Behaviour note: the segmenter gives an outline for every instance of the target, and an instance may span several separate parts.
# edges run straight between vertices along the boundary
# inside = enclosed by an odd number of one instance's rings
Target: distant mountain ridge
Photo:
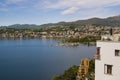
[[[37,25],[33,24],[12,24],[14,25],[4,26],[0,26],[3,28],[12,28],[21,29],[28,28],[29,29],[30,28],[37,27]]]
[[[79,20],[71,22],[65,22],[51,23],[39,25],[31,24],[16,24],[8,26],[2,26],[0,27],[14,28],[20,29],[27,28],[37,28],[46,27],[50,27],[65,26],[72,26],[70,25],[78,27],[76,26],[79,26],[91,25],[98,26],[114,26],[112,27],[116,26],[120,26],[120,15],[116,15],[116,16],[105,18],[92,18],[84,20]]]
[[[90,25],[99,26],[114,26],[112,27],[116,26],[120,26],[120,15],[115,16],[106,18],[92,18],[84,20],[79,20],[71,22],[61,22],[53,24],[52,23],[50,24],[45,24],[40,26],[47,26],[47,27],[51,26],[55,26],[64,25],[62,26],[67,25],[68,25],[68,26],[72,24],[78,26]]]

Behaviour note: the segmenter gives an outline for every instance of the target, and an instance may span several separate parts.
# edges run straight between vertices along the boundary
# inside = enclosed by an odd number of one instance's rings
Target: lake
[[[79,65],[82,58],[86,58],[87,57],[92,58],[96,51],[96,47],[94,46],[81,45],[76,47],[68,46],[70,47],[62,46],[56,46],[56,44],[60,41],[53,39],[33,39],[15,40],[7,40],[3,39],[5,40],[0,40],[0,80],[51,80],[52,76],[54,75],[58,75],[63,73],[65,69],[66,69],[74,65]]]

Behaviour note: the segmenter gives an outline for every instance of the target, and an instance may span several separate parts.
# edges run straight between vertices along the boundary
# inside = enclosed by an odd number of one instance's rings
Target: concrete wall
[[[116,49],[120,50],[120,42],[116,42],[108,41],[109,42],[102,41],[98,41],[97,43],[97,47],[101,47],[100,51],[101,59],[99,60],[95,60],[95,80],[120,80],[120,56],[118,57],[115,56],[115,49]],[[104,74],[104,64],[113,65],[112,70],[112,75]]]

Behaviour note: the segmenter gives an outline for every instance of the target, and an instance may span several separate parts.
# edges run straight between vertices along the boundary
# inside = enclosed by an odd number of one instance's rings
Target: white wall
[[[101,47],[100,51],[101,59],[99,60],[95,60],[95,80],[120,80],[120,56],[118,57],[115,56],[115,49],[116,49],[120,50],[120,42],[116,42],[108,41],[109,42],[102,41],[98,41],[97,43],[97,47]],[[112,70],[112,75],[110,75],[104,74],[104,64],[113,65]]]

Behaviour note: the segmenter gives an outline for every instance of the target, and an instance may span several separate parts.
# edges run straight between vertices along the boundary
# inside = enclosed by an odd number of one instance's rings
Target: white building
[[[97,53],[95,57],[96,58],[95,63],[95,80],[120,80],[120,42],[116,41],[97,41]]]
[[[101,36],[101,40],[107,41],[105,40],[114,41],[120,41],[120,34],[115,34],[111,35],[103,35]]]

